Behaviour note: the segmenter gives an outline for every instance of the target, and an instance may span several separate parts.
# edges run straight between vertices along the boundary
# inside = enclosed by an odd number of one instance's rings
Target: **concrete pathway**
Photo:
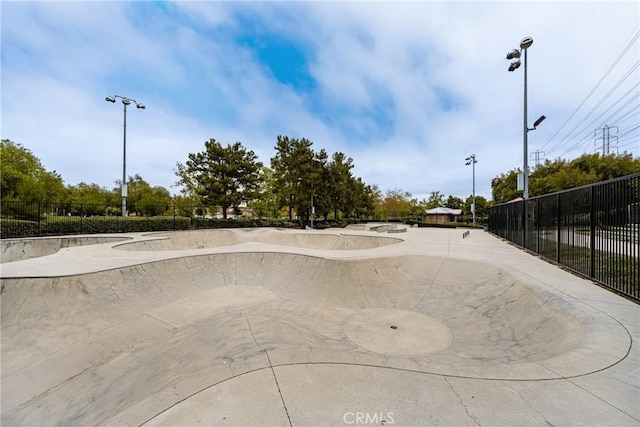
[[[2,242],[1,291],[1,425],[490,425],[640,425],[640,311],[639,306],[530,255],[493,236],[475,229],[464,239],[463,230],[411,228],[395,234],[346,229],[292,231],[269,229],[222,230],[72,237],[77,241],[34,239]]]

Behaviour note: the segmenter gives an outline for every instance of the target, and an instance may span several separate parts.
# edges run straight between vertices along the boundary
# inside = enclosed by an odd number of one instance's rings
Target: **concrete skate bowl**
[[[115,249],[137,251],[155,251],[193,249],[202,249],[234,245],[254,242],[309,249],[351,250],[370,249],[400,243],[402,239],[386,237],[354,235],[338,233],[297,232],[268,229],[253,228],[253,229],[198,230],[148,234],[145,237],[154,239],[121,244]]]
[[[6,239],[0,240],[0,262],[4,263],[22,260],[54,254],[62,249],[71,247],[110,243],[130,240],[130,237],[98,236],[70,236],[68,237],[48,237],[36,238]]]
[[[621,360],[629,350],[606,345],[612,337],[628,337],[626,330],[608,316],[589,308],[532,288],[497,267],[460,260],[413,256],[341,260],[282,253],[224,253],[172,259],[90,274],[58,278],[2,279],[2,425],[77,424],[140,424],[193,395],[244,375],[254,375],[274,367],[311,364],[347,367],[357,365],[472,378],[515,380],[566,378],[603,369]]]

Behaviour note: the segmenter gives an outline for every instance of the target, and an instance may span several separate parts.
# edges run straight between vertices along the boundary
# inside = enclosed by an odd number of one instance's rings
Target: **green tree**
[[[345,215],[359,216],[372,213],[378,196],[378,190],[371,187],[352,174],[353,160],[340,151],[329,157],[325,149],[315,152],[312,148],[313,143],[307,139],[297,139],[278,135],[275,148],[277,154],[270,159],[274,177],[272,190],[278,201],[278,208],[287,207],[289,218],[293,218],[293,210],[300,218],[309,219],[311,214],[311,200],[312,198],[316,217],[327,219],[331,212],[335,219]]]
[[[378,212],[382,218],[405,218],[409,216],[412,211],[413,201],[414,200],[410,192],[406,192],[400,189],[395,189],[393,190],[388,190],[378,207]]]
[[[634,158],[630,153],[604,155],[596,154],[585,154],[571,161],[561,159],[547,160],[533,171],[529,178],[529,196],[532,197],[551,193],[627,175],[640,172],[640,158]],[[504,203],[521,196],[523,192],[516,189],[518,170],[512,170],[505,174],[502,174],[492,180],[492,190],[493,200],[497,203]]]
[[[186,217],[192,217],[194,213],[194,209],[198,206],[198,201],[194,197],[182,195],[177,195],[172,198],[172,203],[176,210],[176,215]]]
[[[444,204],[444,208],[445,207],[453,209],[463,209],[464,203],[464,202],[461,198],[451,195],[450,194]]]
[[[94,183],[89,184],[82,182],[74,186],[68,186],[68,198],[74,203],[79,203],[91,205],[106,205],[110,196],[110,191]]]
[[[319,152],[315,153],[312,170],[313,194],[314,199],[315,217],[323,218],[326,220],[331,210],[331,200],[330,195],[331,177],[328,162],[328,153],[323,148]]]
[[[488,213],[490,204],[483,196],[476,195],[476,218],[483,218],[488,217]],[[473,196],[471,194],[465,201],[463,206],[460,207],[465,215],[472,215]]]
[[[260,172],[260,184],[255,195],[255,199],[250,202],[250,206],[253,210],[253,215],[259,218],[274,217],[279,217],[279,210],[278,197],[275,192],[275,177],[274,172],[271,168],[263,167]]]
[[[133,176],[129,176],[127,183],[127,210],[138,214],[142,213],[140,209],[142,199],[146,197],[152,190],[151,185],[142,178],[138,173]],[[119,192],[118,188],[113,190]]]
[[[311,216],[312,203],[316,213],[326,211],[326,205],[328,201],[327,194],[328,177],[327,164],[328,155],[324,149],[317,153],[311,151],[312,158],[309,164],[302,163],[298,169],[300,173],[295,200],[295,207],[297,215],[309,220]]]
[[[68,200],[71,202],[74,209],[70,209],[74,215],[82,213],[89,216],[96,215],[106,215],[109,205],[109,203],[112,199],[110,191],[94,183],[89,184],[82,182],[74,186],[67,186]]]
[[[432,209],[434,208],[443,206],[445,203],[444,195],[441,192],[437,191],[433,191],[435,192],[431,192],[425,206],[426,209]]]
[[[570,166],[584,173],[593,174],[597,177],[597,181],[601,181],[640,172],[640,158],[635,158],[629,153],[604,155],[596,154],[585,154],[577,158],[570,162]]]
[[[332,160],[329,164],[329,173],[328,194],[331,207],[334,213],[334,218],[338,218],[338,213],[352,210],[353,206],[351,202],[352,196],[351,192],[352,188],[350,188],[353,177],[351,171],[354,167],[352,158],[347,158],[345,154],[341,152],[337,152],[332,155]]]
[[[67,192],[61,176],[54,171],[50,172],[46,170],[39,159],[29,150],[21,145],[6,139],[0,142],[0,193],[2,200],[14,200],[24,202],[42,202],[46,203],[63,201]]]
[[[512,170],[505,174],[501,174],[493,179],[491,184],[492,186],[492,197],[495,203],[504,203],[512,200],[522,195],[522,191],[517,191],[517,178],[518,170]]]
[[[177,163],[176,174],[179,179],[177,185],[181,185],[186,193],[200,198],[206,207],[221,206],[224,219],[226,219],[228,209],[239,205],[243,199],[250,200],[255,197],[260,183],[260,171],[262,165],[253,151],[247,151],[239,141],[224,147],[214,139],[205,142],[205,151],[197,153],[190,153],[185,164]]]
[[[161,215],[167,212],[171,203],[171,194],[166,188],[159,186],[153,187],[138,174],[129,177],[127,183],[127,210],[131,213],[138,215],[156,216]],[[112,200],[120,200],[121,196],[120,181],[116,181],[117,186],[112,191]]]
[[[168,212],[172,200],[170,192],[165,188],[161,186],[155,186],[143,194],[137,205],[138,209],[143,215],[156,216],[163,215]]]
[[[311,148],[313,143],[305,138],[297,139],[279,135],[276,140],[276,155],[271,158],[271,167],[275,174],[275,192],[278,196],[279,207],[287,207],[289,219],[293,219],[293,210],[297,209],[299,215],[309,208],[312,191],[312,173],[314,154]]]

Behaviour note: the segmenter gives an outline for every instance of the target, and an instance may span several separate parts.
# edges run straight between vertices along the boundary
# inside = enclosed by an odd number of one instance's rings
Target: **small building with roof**
[[[441,224],[455,222],[462,222],[462,210],[443,207],[438,207],[432,209],[426,210],[425,222],[433,224]]]

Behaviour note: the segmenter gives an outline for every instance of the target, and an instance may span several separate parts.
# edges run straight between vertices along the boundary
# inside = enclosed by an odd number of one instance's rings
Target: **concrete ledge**
[[[396,228],[398,229],[393,229],[387,230],[387,233],[405,233],[407,230],[407,228]]]

